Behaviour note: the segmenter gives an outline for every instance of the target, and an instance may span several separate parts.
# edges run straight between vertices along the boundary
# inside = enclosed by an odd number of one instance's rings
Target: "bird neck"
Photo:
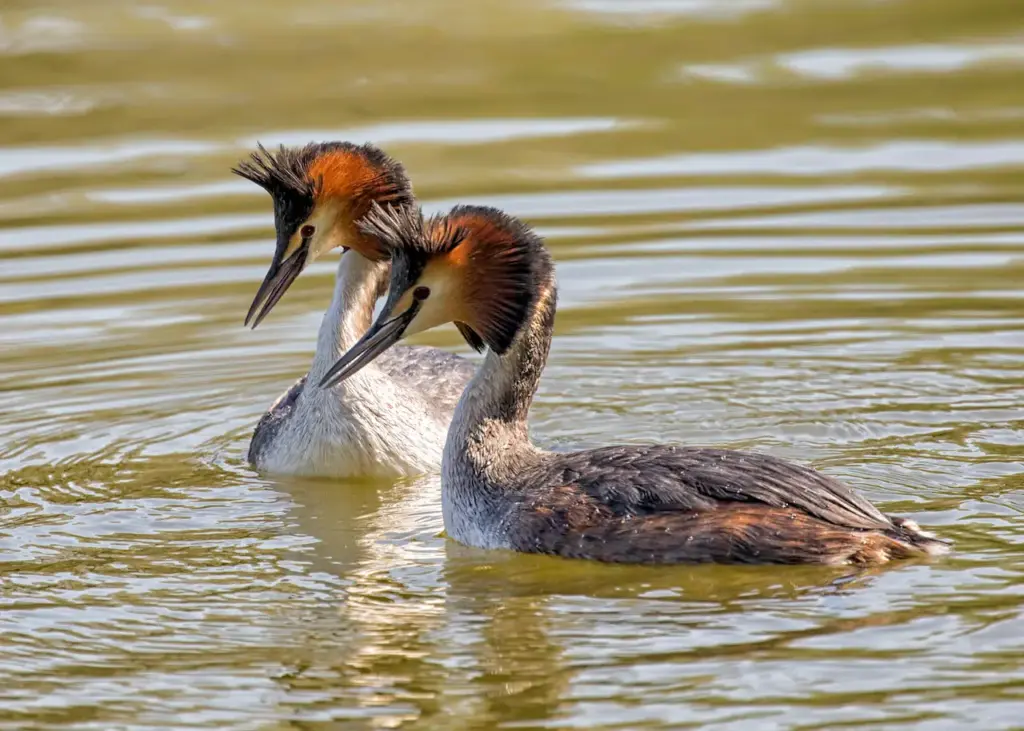
[[[489,350],[482,364],[466,389],[458,405],[449,434],[447,451],[463,454],[473,461],[493,464],[493,452],[500,448],[506,455],[513,452],[531,453],[535,450],[529,440],[527,426],[528,412],[539,385],[551,345],[558,292],[552,275],[542,280],[536,305],[508,351],[503,356]]]
[[[309,373],[310,382],[318,382],[335,362],[364,335],[371,325],[375,302],[386,289],[389,271],[388,262],[374,262],[351,250],[342,255],[339,263],[332,301],[322,320],[318,336],[316,352]]]

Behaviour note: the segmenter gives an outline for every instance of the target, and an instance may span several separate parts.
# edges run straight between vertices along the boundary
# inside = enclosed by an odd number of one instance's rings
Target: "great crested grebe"
[[[489,351],[456,407],[445,448],[442,471],[442,508],[447,535],[464,544],[614,562],[658,564],[707,562],[753,563],[869,564],[946,552],[946,543],[920,530],[913,521],[885,515],[852,489],[810,468],[761,454],[713,448],[658,445],[609,447],[572,453],[542,452],[528,440],[527,415],[549,352],[556,306],[556,288],[552,261],[541,239],[523,223],[493,208],[457,207],[448,215],[425,222],[417,209],[411,208],[386,210],[374,208],[361,227],[393,250],[389,295],[377,321],[364,336],[326,375],[321,384],[335,384],[353,376],[402,337],[454,320],[465,322],[482,338]]]
[[[306,386],[317,383],[336,359],[359,340],[371,325],[375,301],[384,294],[388,281],[388,253],[371,233],[360,232],[356,224],[375,202],[404,207],[414,204],[411,186],[402,166],[375,146],[328,142],[269,152],[263,147],[232,171],[262,186],[273,198],[277,243],[272,264],[249,310],[245,324],[259,325],[310,261],[332,248],[343,248],[333,298],[321,324],[311,369],[276,401],[257,424],[247,457],[256,468],[272,473],[330,477],[378,476],[397,477],[435,471],[440,467],[446,432],[457,400],[475,368],[469,361],[448,352],[421,346],[393,350],[358,379],[330,391]],[[475,334],[460,324],[464,337],[475,343]]]

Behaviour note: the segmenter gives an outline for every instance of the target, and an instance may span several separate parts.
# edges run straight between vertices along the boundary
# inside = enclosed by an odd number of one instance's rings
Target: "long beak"
[[[403,334],[415,317],[421,306],[421,301],[415,299],[413,304],[404,312],[382,323],[378,322],[330,368],[319,384],[321,388],[330,388],[345,380],[357,372],[402,338]]]
[[[265,278],[259,288],[246,316],[244,324],[255,329],[270,312],[304,268],[306,263],[307,244],[303,244],[292,255],[280,262],[275,261],[271,266]]]

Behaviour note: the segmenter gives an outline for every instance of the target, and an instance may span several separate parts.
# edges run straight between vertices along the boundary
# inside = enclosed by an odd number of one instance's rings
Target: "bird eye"
[[[309,224],[301,226],[300,235],[304,238],[308,238],[312,237],[316,230],[314,226]]]
[[[430,293],[430,289],[425,286],[417,286],[413,292],[413,298],[418,301],[424,301],[429,297]]]

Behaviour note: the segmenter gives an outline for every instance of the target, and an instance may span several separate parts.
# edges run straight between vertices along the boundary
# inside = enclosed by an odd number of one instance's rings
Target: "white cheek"
[[[422,304],[419,312],[407,332],[411,334],[421,332],[454,321],[457,308],[457,291],[454,283],[450,277],[444,277],[429,271],[425,276],[420,279],[416,286],[426,286],[431,290],[428,297]]]
[[[317,233],[310,245],[308,254],[309,262],[311,262],[337,245],[332,242],[333,237],[328,233],[321,234]]]
[[[308,261],[311,262],[323,254],[331,250],[346,245],[341,225],[336,225],[343,212],[334,205],[320,208],[307,222],[317,228],[309,248]]]
[[[444,306],[444,302],[440,300],[435,300],[432,292],[429,299],[422,306],[413,323],[416,327],[416,332],[421,332],[447,323],[452,320],[448,308]]]

